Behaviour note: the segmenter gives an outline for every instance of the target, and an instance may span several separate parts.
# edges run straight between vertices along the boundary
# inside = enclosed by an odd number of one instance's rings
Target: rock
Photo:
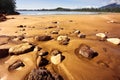
[[[62,45],[66,45],[70,42],[67,40],[63,40],[58,42],[60,43],[58,44]]]
[[[59,44],[63,45],[67,45],[68,44],[70,39],[69,40],[68,36],[58,36],[57,41],[59,41]]]
[[[73,32],[76,34],[80,34],[80,30],[77,30]]]
[[[108,23],[118,23],[116,21],[110,20],[108,21],[106,22]]]
[[[51,34],[58,34],[58,31],[52,31]]]
[[[32,51],[33,51],[34,47],[34,46],[28,43],[23,43],[12,47],[9,49],[9,53],[12,54],[17,55],[25,53]]]
[[[21,31],[25,31],[25,29],[23,28],[21,29],[19,30]]]
[[[35,36],[35,40],[38,41],[47,41],[52,39],[51,36],[44,35],[42,36]]]
[[[9,55],[8,51],[10,50],[8,49],[0,49],[0,58],[3,58],[8,56]]]
[[[118,38],[107,38],[107,41],[112,43],[116,45],[119,45],[120,43],[120,39]]]
[[[67,41],[71,40],[67,37],[69,36],[58,36],[57,40],[60,41],[69,40]]]
[[[44,50],[40,50],[40,52],[38,52],[39,57],[40,56],[44,56],[48,55],[48,52]]]
[[[38,68],[41,61],[41,56],[38,56],[36,61],[36,65]]]
[[[37,52],[41,50],[41,48],[37,46],[36,45],[33,51]]]
[[[69,22],[73,22],[73,20],[69,20]]]
[[[48,27],[47,28],[47,29],[56,28],[58,26],[50,26]]]
[[[4,14],[0,14],[0,23],[2,21],[6,21],[7,19],[5,15]]]
[[[36,68],[38,69],[33,69],[28,76],[28,79],[26,80],[55,80],[51,73],[45,68]]]
[[[60,63],[61,63],[62,57],[62,55],[60,54],[55,55],[51,56],[51,62],[56,65]]]
[[[56,21],[54,22],[51,23],[57,24],[60,23]]]
[[[26,25],[25,25],[20,25],[16,27],[21,28],[26,27]]]
[[[58,49],[53,49],[51,52],[52,57],[53,56],[56,56],[57,54],[61,54],[61,51],[57,50]]]
[[[77,53],[81,55],[86,58],[90,59],[98,55],[97,54],[97,53],[92,50],[89,46],[85,44],[81,44],[78,49]]]
[[[78,34],[78,38],[86,38],[86,35],[84,34]]]
[[[104,33],[98,33],[95,35],[99,38],[97,39],[104,40],[107,38],[107,35]]]
[[[15,38],[14,37],[13,41],[20,41],[26,38],[23,36],[19,36]]]
[[[12,71],[20,67],[24,67],[25,66],[23,62],[20,60],[18,60],[16,61],[8,67],[8,71]]]

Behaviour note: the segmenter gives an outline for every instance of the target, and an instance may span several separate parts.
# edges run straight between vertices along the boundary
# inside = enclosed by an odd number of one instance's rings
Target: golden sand
[[[0,22],[0,35],[15,36],[21,35],[25,35],[25,37],[27,37],[44,34],[45,35],[50,35],[55,38],[54,39],[44,42],[37,42],[33,40],[30,39],[30,42],[32,42],[36,44],[49,52],[53,49],[57,49],[61,51],[65,58],[61,63],[57,65],[57,71],[63,76],[64,80],[119,80],[120,78],[120,61],[119,56],[120,58],[120,46],[118,45],[114,45],[108,42],[104,41],[100,41],[96,39],[96,33],[101,33],[107,32],[108,37],[115,37],[120,38],[120,14],[99,14],[97,15],[48,15],[34,16],[20,15],[16,16],[16,15],[11,16],[7,16],[8,20],[3,22]],[[23,80],[24,78],[30,71],[32,69],[35,67],[34,59],[34,55],[31,51],[31,53],[18,56],[13,56],[3,59],[0,60],[0,80]],[[98,52],[98,56],[90,60],[83,58],[79,58],[74,52],[76,48],[78,48],[81,43],[84,43],[88,45],[96,51]],[[13,72],[8,72],[7,69],[10,64],[15,60],[17,59],[22,59],[26,64],[26,65],[22,70]],[[68,45],[59,45],[59,44],[56,40],[58,35],[67,35],[70,37],[70,41]],[[83,33],[87,35],[85,39],[81,39],[77,37],[73,34],[71,33],[75,30],[79,30]],[[58,34],[51,34],[51,31],[55,30],[59,30],[61,27],[64,30],[60,30]],[[26,31],[21,30],[16,26],[20,26],[18,25],[26,25],[25,30]],[[58,28],[45,29],[50,26],[55,27],[55,26]],[[1,45],[0,48],[5,47],[4,45]],[[15,44],[9,43],[9,45],[13,45]],[[52,69],[49,66],[48,69]],[[57,22],[58,23],[53,23],[53,22]],[[15,19],[10,19],[13,18]],[[110,22],[113,21],[115,22]]]

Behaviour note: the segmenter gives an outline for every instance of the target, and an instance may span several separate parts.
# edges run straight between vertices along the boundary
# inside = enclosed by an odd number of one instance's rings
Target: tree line
[[[16,10],[15,12],[16,4],[16,0],[0,0],[0,14],[17,14]]]
[[[111,8],[82,8],[78,9],[80,8],[76,9],[72,9],[59,7],[58,8],[52,9],[21,9],[17,11],[79,11],[83,12],[81,11],[86,12],[120,12],[120,8],[119,7]]]

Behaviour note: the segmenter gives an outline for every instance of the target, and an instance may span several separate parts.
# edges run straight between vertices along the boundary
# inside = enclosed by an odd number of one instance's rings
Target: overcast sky
[[[47,9],[59,7],[70,8],[76,8],[91,7],[99,7],[103,6],[107,4],[113,3],[117,2],[115,3],[120,3],[120,0],[16,0],[17,5],[17,9],[38,9],[47,8]]]

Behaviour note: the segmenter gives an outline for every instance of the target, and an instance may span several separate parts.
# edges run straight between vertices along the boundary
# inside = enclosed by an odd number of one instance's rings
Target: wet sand
[[[120,14],[109,14],[89,15],[60,15],[32,16],[28,16],[20,15],[16,16],[16,15],[11,16],[7,16],[8,20],[3,22],[0,22],[0,35],[3,36],[15,36],[24,35],[27,42],[30,42],[35,44],[49,52],[53,49],[57,49],[61,51],[65,58],[60,64],[56,65],[50,64],[46,66],[49,71],[59,73],[64,79],[65,80],[120,80],[120,58],[119,60],[120,54],[120,45],[115,45],[110,43],[106,41],[100,41],[95,37],[96,33],[107,32],[107,36],[110,37],[115,37],[120,38]],[[25,76],[34,68],[35,68],[36,63],[35,62],[36,58],[35,51],[25,54],[14,56],[10,56],[3,58],[0,59],[0,80],[24,80]],[[75,54],[75,49],[79,47],[80,43],[81,44],[84,43],[88,45],[98,53],[98,56],[97,56],[90,60],[82,57],[77,54]],[[8,66],[18,59],[21,59],[26,64],[25,67],[19,69],[15,71],[11,72],[8,71]],[[19,42],[9,41],[8,39],[0,37],[0,48],[8,48],[15,45],[21,43]],[[41,42],[43,41],[36,41],[32,38],[36,35],[49,35],[55,38],[49,41]],[[70,39],[70,40],[68,45],[60,45],[57,40],[56,40],[59,35],[67,35]],[[79,30],[83,33],[86,34],[86,38],[82,39],[78,38],[73,32],[75,30]],[[59,34],[51,34],[51,30],[52,32],[54,30],[59,30]],[[24,25],[27,27],[22,28],[18,28],[19,25]],[[49,53],[47,59],[50,60],[50,56]],[[115,23],[111,23],[110,20],[115,21]],[[52,28],[47,28],[49,27],[54,27]],[[15,19],[10,19],[13,18]]]

